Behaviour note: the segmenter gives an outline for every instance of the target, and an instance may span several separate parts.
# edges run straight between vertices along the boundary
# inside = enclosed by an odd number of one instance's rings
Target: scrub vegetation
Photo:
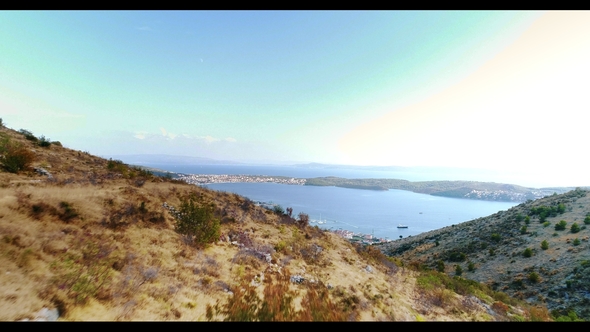
[[[471,261],[473,249],[450,251],[443,259],[454,262],[439,267],[441,272],[410,260],[389,257],[376,247],[355,245],[334,234],[309,225],[309,217],[305,212],[293,217],[291,208],[268,210],[239,195],[205,189],[116,160],[107,160],[57,144],[39,145],[42,140],[26,130],[15,131],[4,126],[0,130],[1,143],[0,204],[0,321],[34,319],[43,308],[56,309],[60,320],[109,321],[182,320],[209,321],[474,321],[552,320],[546,309],[531,306],[490,287],[464,278],[482,269],[479,261]],[[10,162],[15,150],[26,157],[15,163]],[[577,235],[584,241],[585,232],[581,230]]]

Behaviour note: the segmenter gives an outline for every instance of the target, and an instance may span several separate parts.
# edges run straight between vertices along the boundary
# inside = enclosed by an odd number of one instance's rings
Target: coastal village
[[[305,185],[307,179],[277,176],[263,176],[241,175],[217,175],[195,174],[180,174],[177,178],[190,184],[203,185],[217,183],[266,183],[264,182],[292,185]]]

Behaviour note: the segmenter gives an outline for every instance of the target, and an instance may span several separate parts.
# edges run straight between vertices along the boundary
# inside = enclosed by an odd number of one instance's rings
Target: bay
[[[400,235],[405,237],[486,216],[511,207],[518,203],[496,202],[440,197],[400,190],[374,191],[335,187],[301,186],[270,183],[218,183],[206,185],[210,189],[234,193],[247,197],[255,201],[271,202],[284,208],[291,207],[295,216],[302,212],[308,214],[316,223],[310,224],[333,230],[341,228],[355,233],[372,234],[380,238],[397,239]],[[396,228],[400,224],[408,225],[408,228]]]
[[[291,207],[295,216],[302,212],[308,214],[313,221],[310,225],[317,225],[322,228],[335,230],[342,229],[364,234],[372,234],[378,238],[398,239],[400,235],[405,237],[490,215],[499,211],[508,209],[518,204],[513,202],[496,202],[442,197],[397,190],[378,191],[333,187],[287,185],[274,183],[216,183],[205,185],[210,189],[234,193],[247,197],[253,200],[277,204],[285,209]],[[418,172],[362,170],[350,169],[306,168],[290,166],[220,165],[180,165],[176,166],[152,164],[147,166],[188,174],[231,174],[287,176],[301,178],[307,178],[325,176],[337,176],[347,178],[394,178],[415,181],[433,180],[430,174]],[[396,228],[400,224],[408,225],[408,228]],[[441,175],[437,180],[451,180]]]

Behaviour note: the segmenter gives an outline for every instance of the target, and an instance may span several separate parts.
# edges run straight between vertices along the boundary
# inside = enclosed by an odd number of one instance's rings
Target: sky
[[[62,142],[64,146],[102,156],[133,154],[172,154],[257,163],[317,163],[363,165],[470,167],[505,172],[543,180],[543,185],[590,186],[587,163],[590,73],[590,11],[577,11],[0,11],[0,116],[8,128],[22,129]]]

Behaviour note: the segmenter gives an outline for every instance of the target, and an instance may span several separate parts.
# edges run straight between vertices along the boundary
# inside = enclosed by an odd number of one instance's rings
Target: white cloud
[[[226,139],[225,137],[225,141],[235,143],[233,142],[237,142],[237,141],[236,139],[231,137],[227,137]]]
[[[147,132],[137,132],[134,136],[135,138],[142,139],[142,140],[146,138],[148,134]]]

